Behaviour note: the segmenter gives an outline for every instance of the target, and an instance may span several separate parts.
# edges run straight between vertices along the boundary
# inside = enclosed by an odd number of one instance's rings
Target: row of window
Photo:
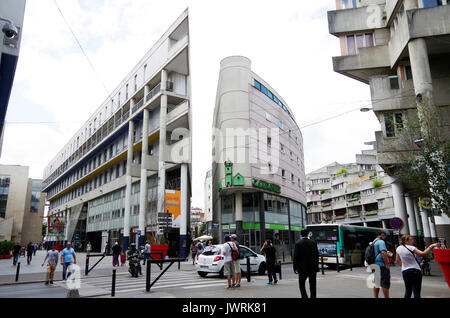
[[[255,80],[254,81],[254,87],[263,93],[277,104],[294,120],[293,116],[292,115],[285,105],[279,100],[279,98],[269,90],[262,84],[259,81]],[[280,128],[282,128],[282,122],[280,122]]]
[[[373,47],[375,45],[374,41],[374,37],[373,33],[362,33],[364,34],[360,34],[348,35],[346,36],[347,50],[347,55],[357,55],[359,51],[360,47],[361,48]]]

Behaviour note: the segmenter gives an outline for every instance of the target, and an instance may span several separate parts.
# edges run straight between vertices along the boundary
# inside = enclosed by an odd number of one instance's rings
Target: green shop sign
[[[281,193],[280,186],[279,186],[275,184],[267,183],[267,182],[255,179],[252,179],[252,185],[255,187],[265,190],[274,191],[272,192]]]

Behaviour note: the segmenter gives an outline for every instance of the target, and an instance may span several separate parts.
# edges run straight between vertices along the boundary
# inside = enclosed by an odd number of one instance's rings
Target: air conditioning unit
[[[166,91],[173,91],[173,82],[169,81],[167,81],[166,84]]]

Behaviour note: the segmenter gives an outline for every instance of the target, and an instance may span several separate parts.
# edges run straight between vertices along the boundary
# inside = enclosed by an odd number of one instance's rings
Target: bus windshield
[[[336,226],[322,226],[318,227],[308,227],[308,231],[310,231],[311,235],[311,239],[317,242],[335,242],[339,240],[339,236],[338,227]]]

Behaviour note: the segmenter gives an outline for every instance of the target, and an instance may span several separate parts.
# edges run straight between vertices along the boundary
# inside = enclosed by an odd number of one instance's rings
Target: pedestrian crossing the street
[[[157,290],[173,288],[185,289],[194,289],[212,287],[222,287],[226,285],[226,279],[224,279],[213,277],[201,278],[194,272],[166,272],[151,288],[151,290]],[[115,293],[124,293],[136,291],[145,291],[146,285],[146,280],[145,271],[139,278],[131,277],[129,273],[118,273],[116,277]],[[81,278],[81,288],[89,286],[104,289],[106,293],[111,293],[112,283],[112,276],[108,277],[103,277]],[[151,281],[154,281],[160,272],[152,273]]]

